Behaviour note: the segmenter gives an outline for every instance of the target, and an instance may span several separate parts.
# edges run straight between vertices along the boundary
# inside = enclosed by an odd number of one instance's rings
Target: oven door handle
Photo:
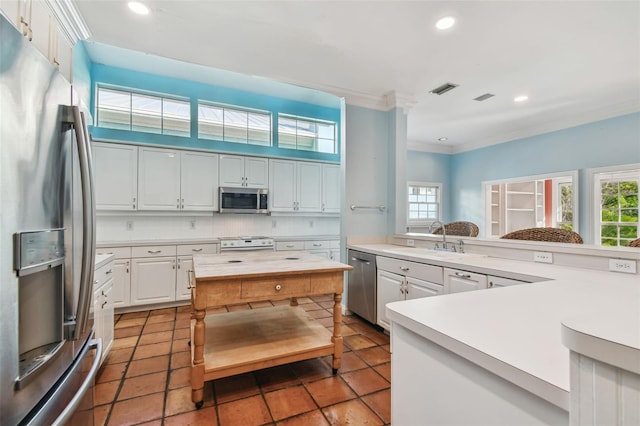
[[[99,369],[102,356],[103,347],[102,346],[102,338],[93,339],[88,342],[88,349],[96,348],[96,353],[91,368],[88,373],[87,376],[72,399],[52,424],[54,426],[64,425],[75,411],[82,401],[88,389],[93,385],[98,369]]]

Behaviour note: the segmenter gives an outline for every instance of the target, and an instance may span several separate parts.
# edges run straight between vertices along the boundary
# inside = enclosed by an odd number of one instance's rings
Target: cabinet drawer
[[[289,296],[299,294],[307,294],[310,290],[310,279],[308,275],[303,277],[293,277],[266,279],[243,280],[241,284],[241,298],[267,297],[274,297]]]
[[[314,250],[329,249],[333,248],[335,249],[339,248],[339,240],[318,240],[316,241],[305,241],[304,246],[304,250]]]
[[[97,254],[113,254],[116,259],[126,259],[131,258],[131,247],[105,247],[103,248],[97,248],[96,251]]]
[[[112,279],[114,272],[114,265],[113,260],[99,268],[94,271],[94,281],[93,290],[99,289],[101,287],[110,279]]]
[[[147,257],[153,257],[172,256],[176,256],[176,246],[141,246],[137,247],[132,247],[132,258]]]
[[[214,243],[210,244],[200,244],[178,245],[177,248],[177,254],[178,256],[198,254],[216,254],[218,251],[218,245]]]
[[[276,251],[299,250],[304,250],[305,248],[305,242],[303,241],[279,241],[281,242],[276,242]]]
[[[398,274],[438,284],[443,284],[443,267],[431,265],[391,258],[378,256],[376,258],[377,268]]]
[[[499,287],[503,287],[507,286],[524,284],[528,282],[508,278],[492,276],[489,275],[487,278],[488,280],[488,288]]]

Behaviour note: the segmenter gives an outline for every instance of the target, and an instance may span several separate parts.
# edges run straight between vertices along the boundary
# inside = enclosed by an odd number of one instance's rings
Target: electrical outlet
[[[553,254],[548,252],[534,252],[534,262],[547,263],[553,263]]]
[[[126,229],[129,230],[133,230],[133,221],[126,221]]]
[[[406,241],[406,245],[410,247],[414,247],[415,245],[415,241],[412,239],[407,239]]]
[[[619,259],[609,259],[609,271],[628,273],[635,274],[636,272],[636,261],[631,260]]]

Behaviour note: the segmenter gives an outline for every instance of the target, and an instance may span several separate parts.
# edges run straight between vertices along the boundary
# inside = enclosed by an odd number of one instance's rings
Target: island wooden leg
[[[333,332],[332,341],[334,345],[333,364],[332,362],[333,374],[336,375],[341,365],[341,360],[343,352],[343,341],[341,333],[341,307],[342,293],[334,293],[333,320]]]
[[[292,297],[290,301],[290,306],[292,307],[296,307],[298,306],[298,302],[296,297]]]
[[[193,314],[195,322],[191,339],[193,347],[192,351],[193,355],[191,376],[192,400],[195,404],[197,409],[202,407],[204,400],[204,352],[205,324],[204,319],[206,314],[206,310],[196,310]]]

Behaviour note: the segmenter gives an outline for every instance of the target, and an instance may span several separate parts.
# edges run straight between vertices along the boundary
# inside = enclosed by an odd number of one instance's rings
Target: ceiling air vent
[[[459,86],[456,84],[450,83],[446,83],[430,91],[430,93],[438,95],[441,95]]]
[[[475,98],[473,99],[476,101],[484,101],[496,95],[490,93],[486,93],[482,95]]]

